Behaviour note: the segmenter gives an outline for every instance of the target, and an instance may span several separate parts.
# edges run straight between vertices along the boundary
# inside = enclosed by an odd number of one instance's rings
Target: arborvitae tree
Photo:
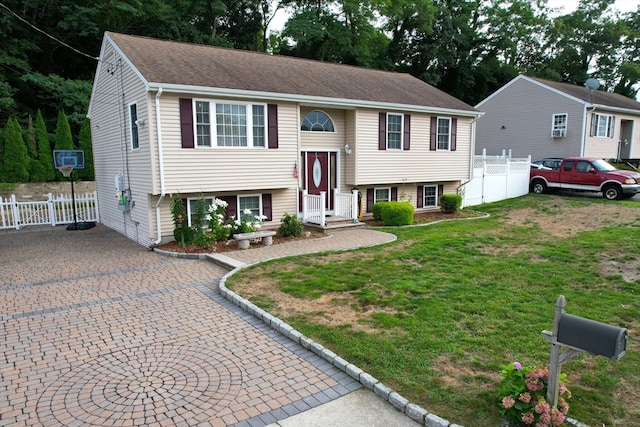
[[[28,148],[29,162],[28,166],[30,181],[35,182],[42,182],[43,178],[42,176],[44,172],[43,168],[38,158],[38,150],[36,132],[31,114],[29,115],[25,142]]]
[[[28,168],[29,160],[28,151],[23,139],[21,127],[16,119],[10,118],[7,123],[4,135],[4,150],[2,158],[3,167],[2,174],[5,182],[16,183],[29,181],[29,175]]]
[[[78,139],[80,149],[84,151],[85,163],[85,168],[78,173],[80,179],[93,182],[94,178],[93,156],[92,149],[92,144],[90,122],[90,118],[85,118],[80,129]]]
[[[54,166],[50,140],[46,125],[40,110],[38,110],[35,125],[35,131],[38,150],[38,160],[41,165],[42,174],[41,177],[41,181],[44,182],[54,181],[56,179],[56,175]]]
[[[71,150],[75,149],[69,123],[66,114],[61,109],[58,115],[58,119],[55,131],[55,150]]]

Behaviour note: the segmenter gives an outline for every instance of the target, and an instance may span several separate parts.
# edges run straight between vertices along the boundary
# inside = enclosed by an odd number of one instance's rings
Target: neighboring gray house
[[[531,154],[533,160],[549,157],[586,156],[608,159],[640,159],[640,103],[621,95],[597,90],[591,91],[586,87],[519,75],[475,107],[485,113],[477,122],[476,154],[481,154],[484,148],[488,155],[499,155],[510,150],[513,157],[526,157]]]
[[[356,219],[359,211],[369,212],[376,201],[405,199],[419,209],[437,209],[441,192],[453,193],[472,176],[476,120],[481,114],[475,108],[410,75],[302,59],[107,32],[104,37],[89,107],[100,222],[147,246],[174,239],[170,208],[172,196],[185,199],[188,212],[200,197],[222,199],[228,203],[227,214],[232,215],[247,210],[266,217],[265,227],[277,227],[284,213],[295,215],[309,223],[323,224],[327,215]],[[362,196],[362,210],[358,209],[358,190]]]

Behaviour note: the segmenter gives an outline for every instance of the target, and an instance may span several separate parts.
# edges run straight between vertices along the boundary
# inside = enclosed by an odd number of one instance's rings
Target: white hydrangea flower
[[[252,213],[250,209],[247,208],[243,210],[243,213],[246,215],[250,215]]]

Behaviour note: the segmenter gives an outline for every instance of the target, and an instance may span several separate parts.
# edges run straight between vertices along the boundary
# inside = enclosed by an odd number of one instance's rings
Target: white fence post
[[[358,210],[358,190],[354,189],[353,191],[352,189],[352,218],[355,224],[356,223],[358,222],[359,213]]]
[[[320,225],[325,228],[326,222],[326,192],[322,191],[320,193]]]
[[[20,215],[18,206],[15,194],[12,194],[11,199],[12,212],[14,221],[15,229],[19,231],[20,225]]]
[[[53,197],[52,193],[48,193],[48,197],[47,201],[49,213],[49,217],[51,222],[51,225],[54,226],[56,225],[56,216],[55,207],[53,201]]]

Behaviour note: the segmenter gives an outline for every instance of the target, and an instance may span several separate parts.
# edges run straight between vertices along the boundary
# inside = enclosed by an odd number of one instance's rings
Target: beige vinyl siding
[[[590,157],[596,157],[606,159],[617,158],[619,141],[621,141],[622,120],[629,120],[634,121],[634,127],[631,141],[629,141],[631,145],[631,150],[629,158],[640,158],[640,120],[637,116],[627,115],[615,112],[596,110],[588,113],[585,149],[585,156]],[[607,115],[615,117],[615,122],[613,135],[611,138],[607,137],[596,137],[590,135],[592,123],[592,113]]]
[[[355,174],[356,170],[355,166],[358,153],[358,148],[356,142],[356,130],[357,126],[356,119],[356,114],[354,110],[346,110],[345,115],[346,126],[345,133],[345,144],[349,145],[352,151],[350,155],[343,154],[342,169],[341,173],[343,178],[341,191],[350,191],[355,184],[356,180]]]
[[[378,150],[378,110],[369,110],[359,109],[356,113],[357,132],[356,153],[357,169],[356,173],[357,179],[356,185],[365,185],[389,183],[417,183],[443,181],[460,181],[468,178],[470,167],[471,137],[472,119],[459,117],[457,121],[457,144],[456,151],[430,151],[430,127],[431,115],[422,113],[411,113],[411,125],[410,150]]]
[[[389,184],[374,186],[370,186],[360,189],[363,196],[363,212],[371,216],[371,212],[365,212],[368,210],[366,197],[368,188],[384,188],[397,187],[397,200],[409,202],[414,208],[420,211],[439,209],[439,205],[435,207],[430,206],[422,208],[417,208],[417,186],[436,186],[443,185],[443,194],[457,194],[457,190],[461,183],[460,181],[453,181],[449,182],[426,182],[414,184],[412,183],[403,183]]]
[[[332,120],[334,127],[334,132],[302,131],[300,133],[302,151],[337,150],[342,150],[345,143],[345,111],[333,109],[317,109],[301,108],[299,113],[302,121],[307,113],[314,110],[318,110],[327,114]]]
[[[486,114],[478,119],[475,149],[476,154],[481,154],[484,147],[488,155],[498,155],[511,149],[512,157],[525,158],[530,154],[533,160],[546,157],[563,157],[581,155],[583,128],[583,106],[575,100],[525,80],[518,80],[478,107],[478,109]],[[562,138],[551,138],[553,115],[567,113],[567,136]]]
[[[264,221],[263,228],[277,229],[284,213],[295,215],[297,211],[296,198],[296,189],[293,188],[261,192],[261,194],[270,193],[272,198],[272,221]],[[174,224],[171,214],[171,204],[173,199],[170,197],[165,197],[160,207],[161,215],[161,227],[162,243],[174,240],[173,233]],[[244,191],[236,193],[226,193],[222,192],[216,193],[179,194],[179,198],[198,198],[203,195],[205,198],[214,197],[226,197],[232,195],[237,196],[259,194],[255,191]],[[157,196],[149,196],[149,205],[154,207],[160,197]],[[155,223],[155,216],[152,221]],[[149,212],[155,212],[154,209]]]
[[[116,54],[108,43],[105,50],[105,62],[118,65],[113,74],[107,71],[109,67],[104,63],[100,68],[100,74],[96,79],[96,85],[92,102],[92,119],[91,123],[95,174],[101,223],[116,230],[143,245],[148,246],[152,240],[149,228],[147,199],[146,194],[150,185],[150,159],[149,134],[148,125],[139,127],[140,150],[131,151],[128,104],[136,99],[138,118],[147,120],[149,109],[144,85],[132,71],[126,62]],[[117,194],[115,190],[115,175],[123,176],[123,188],[130,188],[135,205],[131,211],[124,213],[117,208]],[[124,99],[117,94],[125,93]]]
[[[165,184],[167,193],[187,193],[253,190],[261,190],[277,188],[295,188],[296,180],[293,174],[294,165],[297,160],[297,108],[295,104],[278,104],[278,117],[279,149],[240,147],[216,147],[213,140],[211,148],[202,148],[184,149],[181,145],[179,96],[173,94],[161,96],[161,112]],[[210,101],[228,101],[223,99],[210,99]],[[235,100],[228,102],[239,102]]]

